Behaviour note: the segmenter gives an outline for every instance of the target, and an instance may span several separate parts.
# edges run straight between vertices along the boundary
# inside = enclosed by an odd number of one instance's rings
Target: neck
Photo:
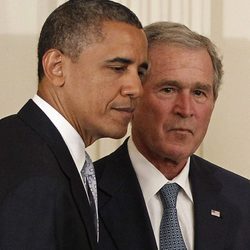
[[[161,160],[158,159],[157,161],[152,160],[148,159],[168,180],[171,180],[177,176],[178,176],[185,166],[187,161],[187,160],[179,162],[178,163],[166,158],[165,158]]]
[[[169,180],[171,180],[177,176],[178,176],[185,166],[187,162],[188,158],[187,157],[181,158],[179,157],[173,158],[173,155],[167,154],[168,153],[162,154],[158,152],[154,152],[146,147],[143,147],[138,141],[133,139],[134,143],[139,152],[150,162]]]

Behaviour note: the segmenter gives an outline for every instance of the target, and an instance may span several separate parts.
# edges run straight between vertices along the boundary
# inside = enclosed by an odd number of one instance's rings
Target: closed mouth
[[[112,108],[114,109],[121,112],[132,113],[134,112],[134,108],[130,107],[115,107],[117,108]]]
[[[191,129],[183,128],[172,128],[174,129],[170,129],[170,131],[174,131],[182,133],[188,133],[193,134],[193,131]]]

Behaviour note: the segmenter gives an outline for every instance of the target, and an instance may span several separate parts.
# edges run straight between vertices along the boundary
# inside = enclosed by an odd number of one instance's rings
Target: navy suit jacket
[[[47,117],[31,99],[20,111],[18,114],[5,118],[0,121],[0,250],[52,250],[56,249],[73,250],[85,250],[96,249],[96,235],[89,205],[79,174],[66,145],[58,131]]]
[[[195,237],[194,242],[195,246],[195,250],[220,250],[224,249],[237,250],[250,250],[250,181],[215,165],[197,156],[193,155],[191,157],[189,178],[190,177],[193,198],[194,202]],[[127,151],[127,145],[126,142],[111,154],[95,162],[98,185],[99,211],[100,221],[100,236],[99,249],[110,250],[116,249],[123,250],[156,250],[157,248],[149,217],[141,189]],[[211,215],[211,210],[215,210],[220,212],[220,217]]]

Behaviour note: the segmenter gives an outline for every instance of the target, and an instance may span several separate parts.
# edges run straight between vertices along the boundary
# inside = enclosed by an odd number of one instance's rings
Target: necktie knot
[[[93,164],[91,159],[87,152],[85,154],[85,162],[83,167],[81,171],[82,175],[84,178],[85,179],[89,177],[90,176],[94,176],[95,174]]]
[[[163,202],[163,206],[167,208],[174,208],[176,207],[176,203],[177,197],[180,187],[177,183],[172,183],[170,184],[166,184],[161,188],[160,193]]]

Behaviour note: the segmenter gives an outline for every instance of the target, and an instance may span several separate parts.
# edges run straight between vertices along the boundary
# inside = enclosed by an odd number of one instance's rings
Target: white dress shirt
[[[141,187],[144,198],[151,222],[158,248],[159,248],[159,242],[160,224],[163,212],[163,208],[160,197],[158,191],[167,183],[177,183],[181,188],[178,194],[177,199],[177,205],[176,203],[178,218],[179,222],[185,244],[188,250],[194,250],[194,229],[193,200],[191,191],[190,182],[188,177],[189,171],[189,167],[190,158],[180,174],[176,177],[170,181],[141,154],[137,149],[130,136],[128,142],[128,150],[131,161],[134,168]]]
[[[75,129],[61,114],[45,101],[40,97],[36,94],[32,99],[36,104],[48,117],[57,129],[61,135],[64,141],[68,148],[76,166],[82,181],[83,183],[81,172],[81,170],[84,164],[85,160],[85,145],[81,137]],[[84,183],[83,184],[85,187]],[[86,191],[86,186],[85,189]]]

